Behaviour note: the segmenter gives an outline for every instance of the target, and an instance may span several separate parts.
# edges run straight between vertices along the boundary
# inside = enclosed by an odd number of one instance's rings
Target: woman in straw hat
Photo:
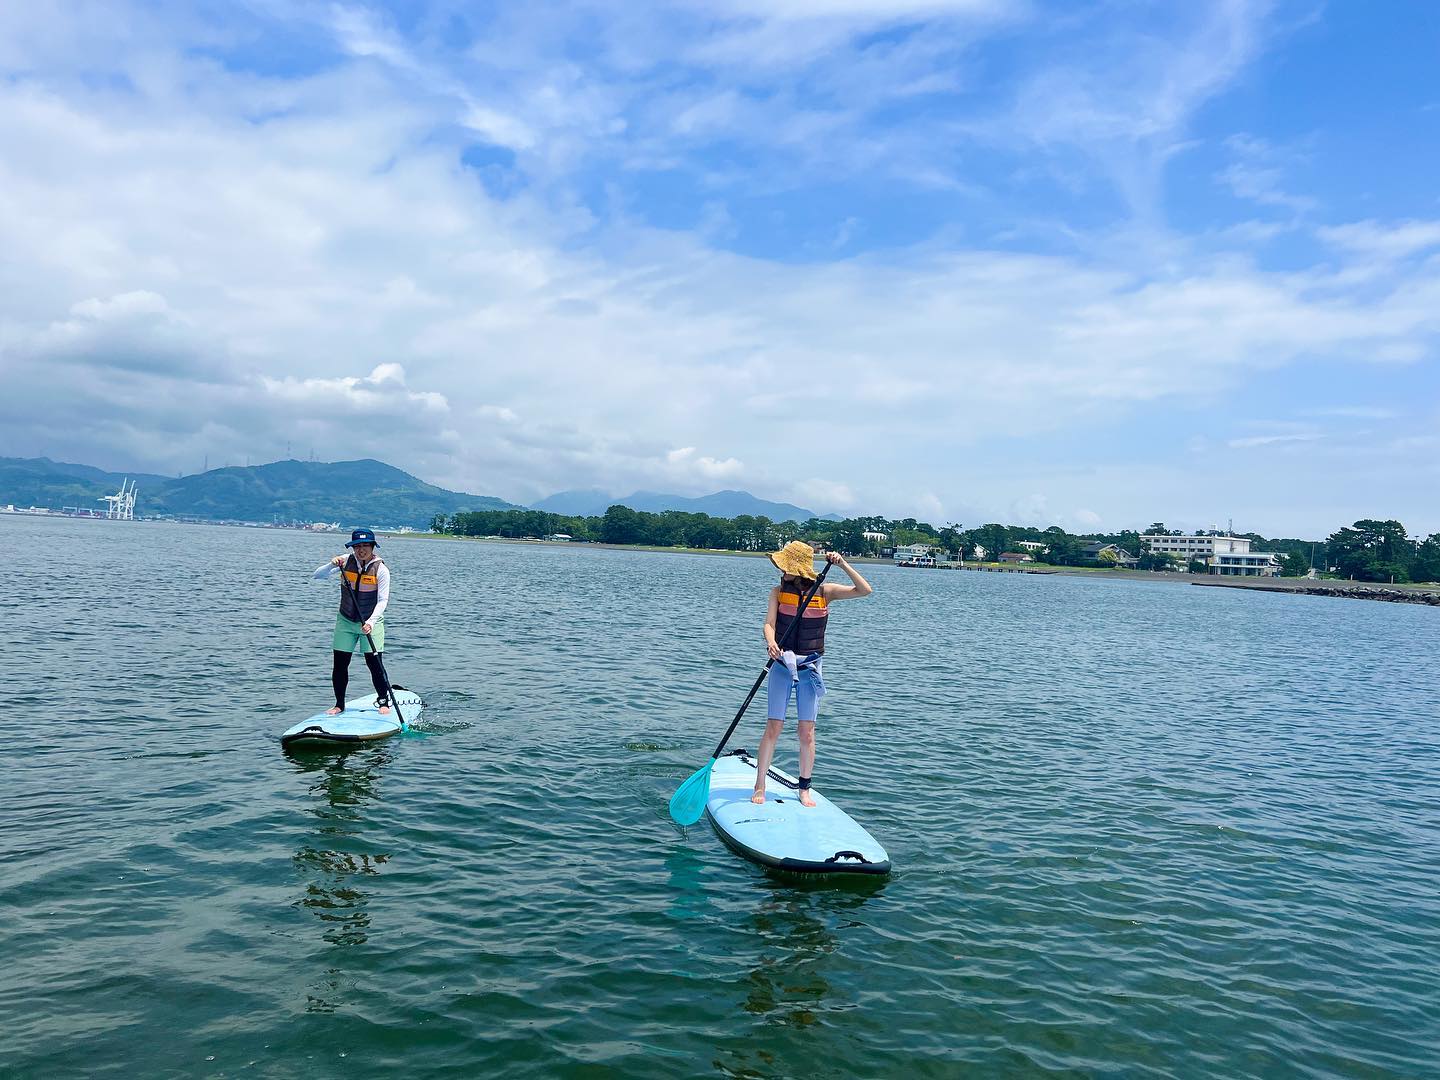
[[[786,636],[795,620],[801,601],[817,579],[813,548],[800,541],[792,541],[769,557],[781,574],[780,583],[771,590],[763,633],[772,661],[768,683],[767,723],[757,756],[757,777],[752,802],[762,804],[765,800],[765,780],[794,690],[799,744],[798,797],[803,806],[812,807],[816,804],[810,789],[815,756],[815,727],[819,699],[825,692],[821,669],[829,605],[840,600],[868,596],[873,590],[869,583],[838,553],[827,553],[825,561],[838,566],[850,577],[850,586],[826,582],[815,592],[788,641]]]

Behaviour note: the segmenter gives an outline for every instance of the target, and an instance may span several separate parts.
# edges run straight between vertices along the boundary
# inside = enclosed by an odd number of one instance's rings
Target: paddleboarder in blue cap
[[[333,556],[314,571],[315,580],[329,580],[341,575],[340,606],[332,642],[333,654],[332,682],[336,703],[326,714],[336,715],[344,711],[351,656],[358,649],[363,655],[379,700],[379,713],[388,716],[390,709],[387,693],[387,682],[381,658],[384,646],[384,613],[389,600],[390,574],[387,566],[375,553],[378,543],[371,529],[355,529],[346,545],[351,554]]]

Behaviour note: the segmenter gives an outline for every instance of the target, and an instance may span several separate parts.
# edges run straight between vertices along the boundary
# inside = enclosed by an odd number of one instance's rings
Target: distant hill
[[[102,496],[116,493],[127,477],[149,492],[174,479],[152,474],[130,473],[111,473],[86,465],[54,462],[47,458],[22,459],[0,457],[0,505],[13,504],[18,507],[42,506],[57,510],[68,507],[103,510]]]
[[[611,505],[619,501],[598,489],[561,491],[531,505],[531,509],[544,512],[575,517],[596,516],[603,513]]]
[[[436,514],[451,514],[464,510],[520,509],[516,505],[494,497],[458,493],[430,485],[397,468],[372,459],[331,463],[290,460],[255,466],[222,468],[178,478],[146,474],[108,473],[93,467],[35,459],[0,458],[0,504],[48,506],[57,510],[66,506],[101,507],[100,496],[115,493],[126,474],[140,486],[136,514],[179,516],[217,520],[303,522],[327,521],[382,526],[426,526]]]
[[[713,517],[732,518],[743,515],[763,516],[773,521],[805,521],[816,516],[814,512],[794,505],[763,500],[743,491],[727,490],[696,498],[640,491],[624,497],[612,497],[597,489],[559,492],[533,505],[532,509],[570,516],[600,516],[611,505],[623,505],[635,510],[655,513],[671,510],[708,514]]]

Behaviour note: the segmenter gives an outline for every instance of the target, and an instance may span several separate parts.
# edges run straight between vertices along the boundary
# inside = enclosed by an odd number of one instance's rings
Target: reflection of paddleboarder
[[[800,618],[800,622],[783,653],[777,641],[784,642],[804,595],[817,580],[812,547],[800,541],[792,541],[769,557],[782,574],[781,583],[771,590],[763,632],[770,658],[775,661],[769,670],[767,723],[756,758],[757,777],[751,802],[763,804],[767,771],[784,724],[784,719],[793,688],[796,706],[799,747],[798,799],[807,808],[817,805],[810,789],[815,756],[815,726],[819,699],[826,691],[820,671],[829,604],[839,600],[868,596],[873,590],[869,583],[838,553],[827,553],[825,561],[838,566],[850,577],[851,585],[821,583]]]
[[[344,711],[350,661],[357,648],[363,655],[378,697],[378,710],[383,716],[390,713],[386,679],[381,658],[384,646],[384,613],[389,600],[390,574],[388,568],[374,552],[378,545],[373,530],[355,529],[346,547],[352,549],[349,555],[337,555],[316,569],[313,576],[317,580],[328,580],[342,574],[340,607],[332,642],[333,654],[332,682],[336,703],[326,715],[336,715]],[[374,651],[369,648],[373,639]]]

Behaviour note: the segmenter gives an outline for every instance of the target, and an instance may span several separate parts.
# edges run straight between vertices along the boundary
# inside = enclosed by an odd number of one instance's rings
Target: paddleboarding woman
[[[751,801],[758,804],[765,802],[765,781],[793,691],[796,707],[799,746],[798,797],[803,806],[812,807],[816,804],[810,789],[815,757],[815,729],[819,699],[825,692],[821,668],[829,606],[837,601],[868,596],[874,589],[839,553],[827,553],[826,561],[841,568],[851,580],[850,586],[826,582],[819,587],[802,614],[799,628],[784,642],[802,600],[817,578],[812,547],[800,541],[792,541],[768,557],[782,574],[780,583],[771,590],[763,634],[770,657],[775,661],[770,670],[767,689],[767,723],[756,758],[757,779]],[[779,643],[787,644],[783,653]]]
[[[328,580],[342,575],[339,610],[332,642],[333,654],[332,681],[336,703],[326,715],[338,715],[344,711],[351,656],[358,649],[363,655],[379,700],[378,711],[385,716],[390,712],[381,658],[384,646],[384,613],[389,600],[390,576],[388,568],[374,552],[378,545],[373,530],[356,528],[345,546],[351,550],[350,555],[337,555],[316,569],[313,576],[317,580]],[[374,642],[375,651],[371,653],[367,633]]]

